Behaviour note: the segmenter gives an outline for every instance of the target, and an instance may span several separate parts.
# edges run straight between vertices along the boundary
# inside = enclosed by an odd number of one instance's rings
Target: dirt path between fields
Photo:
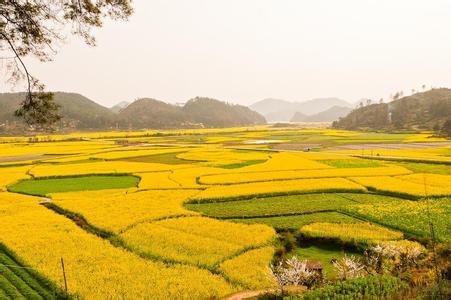
[[[8,156],[0,157],[0,163],[9,162],[18,162],[31,160],[47,158],[52,158],[59,157],[54,155],[38,154],[33,154],[35,155],[30,155],[12,156]]]
[[[278,289],[274,288],[270,288],[268,289],[256,290],[248,291],[244,291],[233,294],[224,298],[226,300],[236,300],[247,299],[264,295],[265,294],[274,294],[278,292]],[[306,287],[302,286],[292,286],[288,287],[285,287],[283,291],[289,294],[298,294],[306,291],[307,289]]]

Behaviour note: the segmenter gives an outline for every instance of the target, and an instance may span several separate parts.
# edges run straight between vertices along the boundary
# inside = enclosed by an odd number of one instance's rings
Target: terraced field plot
[[[135,176],[85,176],[61,178],[53,178],[21,181],[8,187],[9,191],[13,192],[33,195],[44,196],[52,193],[56,193],[76,191],[99,190],[110,189],[127,188],[137,186],[140,179]]]
[[[428,138],[412,134],[378,134],[331,130],[256,127],[246,128],[124,133],[116,132],[77,134],[41,138],[47,142],[28,144],[25,138],[4,138],[0,148],[0,158],[10,156],[13,151],[19,155],[47,155],[42,159],[17,162],[0,162],[0,242],[17,256],[16,264],[32,269],[0,268],[0,300],[7,293],[15,299],[26,294],[47,299],[53,297],[44,293],[64,290],[60,259],[65,258],[69,295],[88,299],[120,297],[130,299],[148,295],[163,299],[186,298],[204,299],[219,298],[238,291],[275,287],[275,282],[268,275],[268,264],[280,256],[298,255],[301,259],[321,260],[328,274],[334,274],[330,260],[357,250],[352,244],[362,245],[384,241],[404,243],[404,238],[413,238],[427,242],[430,238],[429,223],[433,219],[438,242],[449,242],[451,234],[447,221],[450,217],[449,165],[439,163],[391,161],[387,158],[367,159],[353,157],[353,148],[339,150],[340,156],[325,147],[360,143],[395,143]],[[404,150],[403,155],[412,158],[440,160],[447,155],[447,148],[436,150],[437,146]],[[315,143],[326,152],[281,152],[273,151],[296,143]],[[280,140],[277,144],[251,145],[245,141]],[[292,236],[291,249],[283,243]],[[90,138],[84,141],[65,141],[69,139]],[[17,270],[36,270],[28,275]],[[432,194],[436,199],[424,200]]]

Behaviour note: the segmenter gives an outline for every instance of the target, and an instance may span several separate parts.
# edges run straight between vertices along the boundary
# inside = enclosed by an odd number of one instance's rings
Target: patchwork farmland
[[[263,127],[134,132],[108,132],[28,137],[0,137],[0,299],[55,299],[65,297],[88,299],[119,298],[130,299],[151,297],[157,299],[201,299],[222,298],[250,291],[274,296],[282,287],[295,298],[318,299],[333,290],[339,294],[340,280],[354,286],[377,285],[381,290],[368,295],[403,295],[429,289],[449,270],[449,255],[451,207],[451,147],[448,140],[427,134],[383,134],[324,129],[277,128]],[[294,262],[293,258],[299,262],[318,263],[322,278],[284,284],[278,276]],[[368,259],[376,249],[392,249],[394,263],[417,253],[412,263],[385,266],[383,270],[369,264]],[[343,266],[350,260],[363,267],[359,272],[343,274]]]

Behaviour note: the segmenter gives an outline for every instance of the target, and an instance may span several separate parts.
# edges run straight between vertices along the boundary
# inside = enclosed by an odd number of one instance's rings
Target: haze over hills
[[[352,130],[361,129],[365,129],[378,130],[383,129],[387,130],[392,129],[423,129],[430,130],[434,129],[436,131],[451,124],[451,89],[443,88],[438,89],[433,89],[425,92],[419,93],[386,103],[373,104],[355,109],[345,117],[334,123],[334,127]]]
[[[74,93],[56,92],[54,98],[60,109],[63,118],[59,124],[59,128],[72,128],[84,130],[115,129],[158,129],[204,127],[228,127],[261,124],[266,123],[264,117],[244,106],[228,104],[215,99],[198,97],[189,101],[183,106],[177,106],[153,99],[147,98],[139,99],[130,104],[122,102],[109,109],[79,94]],[[0,97],[0,128],[6,124],[20,124],[14,113],[25,96],[25,93],[2,93]]]
[[[344,107],[353,107],[350,103],[338,98],[331,97],[329,98],[319,98],[301,102],[292,102],[284,100],[268,98],[257,102],[251,105],[250,108],[260,113],[270,122],[276,122],[280,121],[285,122],[290,121],[297,112],[298,119],[302,115],[311,116],[327,110],[335,106]],[[323,121],[328,114],[327,113],[318,119],[312,117],[310,122],[319,121]],[[333,121],[337,119],[328,119],[324,121]]]
[[[290,120],[290,122],[329,122],[337,120],[340,118],[345,116],[352,111],[352,108],[343,106],[334,106],[321,112],[311,115],[307,115],[297,112],[295,114]]]
[[[119,111],[127,107],[127,106],[131,103],[126,101],[122,101],[120,102],[115,105],[111,107],[110,106],[110,110],[114,112],[115,113],[119,113]]]

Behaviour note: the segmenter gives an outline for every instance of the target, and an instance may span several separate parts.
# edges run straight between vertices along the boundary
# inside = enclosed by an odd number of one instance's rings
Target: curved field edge
[[[258,245],[246,247],[232,254],[225,257],[216,263],[213,267],[202,264],[197,264],[179,260],[169,258],[140,251],[131,246],[117,234],[94,225],[88,222],[82,215],[63,208],[53,203],[47,203],[42,206],[44,206],[58,214],[62,215],[72,221],[78,226],[87,232],[108,241],[111,245],[125,250],[144,259],[163,263],[169,266],[174,265],[185,265],[194,267],[205,270],[214,275],[218,275],[224,278],[229,283],[234,286],[242,288],[250,288],[248,284],[241,282],[228,276],[220,268],[220,264],[224,262],[239,256],[253,250],[259,249],[268,246],[274,242],[271,241]],[[182,218],[187,216],[176,216],[172,218]],[[155,219],[149,222],[157,221]]]
[[[7,296],[15,296],[8,293],[12,289],[24,297],[32,299],[62,299],[68,297],[63,290],[59,288],[56,284],[33,269],[25,264],[15,253],[0,242],[0,277],[6,278],[6,283],[5,280],[0,288],[1,291],[2,287]],[[4,285],[9,283],[10,287]]]
[[[401,225],[394,224],[384,220],[383,218],[376,218],[366,214],[354,211],[345,207],[340,207],[333,209],[321,209],[316,211],[284,213],[278,214],[253,215],[231,216],[217,216],[210,213],[206,213],[201,210],[194,210],[195,205],[209,204],[247,200],[262,198],[269,198],[275,196],[273,195],[265,196],[259,195],[255,195],[251,197],[235,197],[224,199],[217,198],[198,200],[189,200],[184,203],[184,207],[190,210],[198,212],[205,216],[222,220],[227,220],[238,221],[242,220],[249,224],[254,222],[247,222],[246,219],[265,219],[283,217],[288,217],[314,215],[320,213],[324,213],[335,212],[352,218],[358,221],[363,221],[375,224],[394,230],[399,231],[404,233],[406,238],[418,241],[423,244],[427,244],[431,242],[430,234],[424,230],[413,230]],[[380,196],[387,196],[395,198],[401,201],[412,201],[416,204],[418,200],[433,198],[439,200],[438,198],[444,199],[441,197],[431,197],[427,198],[421,197],[410,197],[411,195],[402,194],[376,190],[357,193],[349,193],[357,196],[361,194]],[[327,195],[329,193],[322,191],[315,193],[295,193],[274,195],[276,196],[289,196],[296,195],[323,194]],[[439,237],[436,239],[440,242],[446,242],[445,239]],[[336,239],[332,239],[331,242],[335,242],[342,243]],[[354,205],[364,204],[358,202]]]
[[[42,177],[20,180],[6,187],[9,192],[42,197],[44,197],[50,193],[61,192],[81,191],[114,189],[121,188],[127,188],[138,187],[141,177],[132,174],[118,173],[112,174],[94,174],[74,176],[60,176]],[[67,181],[69,181],[70,186],[67,186]]]

